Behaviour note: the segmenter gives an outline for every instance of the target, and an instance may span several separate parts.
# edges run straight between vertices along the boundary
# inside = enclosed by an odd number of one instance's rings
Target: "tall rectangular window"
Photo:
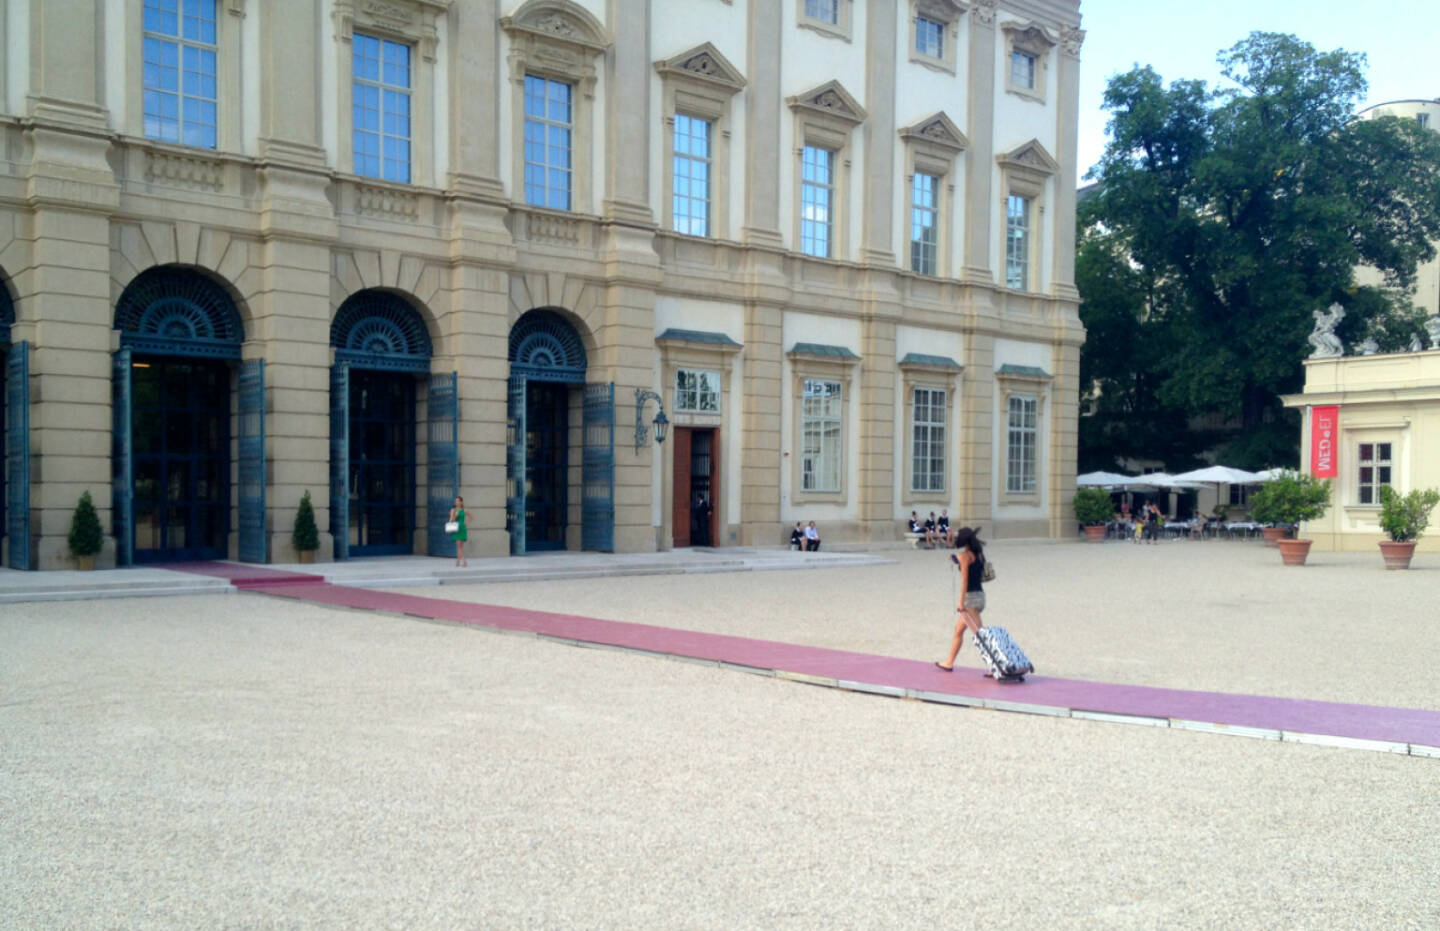
[[[802,152],[801,223],[801,251],[809,256],[832,257],[834,185],[833,176],[834,151],[806,145]]]
[[[1038,400],[1034,397],[1011,395],[1008,401],[1007,489],[1011,493],[1031,493],[1036,491],[1038,416]]]
[[[672,215],[675,231],[694,236],[709,236],[710,232],[712,156],[711,149],[712,122],[677,113],[674,118]]]
[[[912,490],[918,492],[940,492],[945,490],[946,391],[942,389],[916,388],[914,392],[912,411]]]
[[[1010,57],[1010,85],[1034,90],[1036,85],[1037,56],[1021,51],[1013,50]]]
[[[839,0],[805,0],[805,15],[810,18],[833,24],[838,24]]]
[[[157,140],[213,149],[217,147],[217,39],[216,0],[145,0],[143,12],[143,120],[145,137]]]
[[[527,204],[561,210],[572,210],[572,192],[573,88],[570,84],[528,74],[525,79],[524,110],[525,199]]]
[[[940,59],[945,58],[944,42],[945,24],[925,17],[917,17],[916,22],[915,49],[918,53]]]
[[[938,208],[937,191],[940,179],[933,175],[917,172],[913,175],[912,190],[911,233],[911,270],[924,275],[936,275],[938,266]]]
[[[1030,199],[1016,195],[1010,195],[1007,199],[1006,244],[1006,286],[1011,289],[1027,290],[1029,282]]]
[[[1429,122],[1429,114],[1425,113],[1419,113],[1416,117],[1418,125],[1422,128],[1428,128]]]
[[[807,378],[803,383],[802,416],[802,490],[816,492],[841,492],[841,445],[842,387],[840,382]]]
[[[1362,505],[1371,505],[1380,503],[1379,490],[1382,486],[1391,484],[1392,472],[1392,443],[1360,443],[1358,449],[1358,503]]]
[[[676,410],[706,413],[720,413],[720,372],[711,370],[678,369],[676,373],[676,388],[674,405]]]
[[[411,50],[408,45],[357,33],[352,38],[352,85],[353,153],[354,171],[358,175],[405,183],[411,180]]]

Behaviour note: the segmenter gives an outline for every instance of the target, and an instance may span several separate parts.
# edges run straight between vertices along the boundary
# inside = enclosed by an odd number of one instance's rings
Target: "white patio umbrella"
[[[1276,479],[1282,474],[1297,471],[1292,467],[1278,467],[1267,469],[1255,473],[1259,482],[1267,482]]]
[[[1221,465],[1220,464],[1179,474],[1175,479],[1195,484],[1211,485],[1215,487],[1218,502],[1220,498],[1220,485],[1237,485],[1255,484],[1262,481],[1259,474]]]
[[[1134,477],[1128,480],[1127,485],[1134,487],[1145,487],[1170,490],[1183,490],[1196,487],[1198,483],[1186,480],[1179,476],[1174,476],[1161,472],[1155,472]]]
[[[1077,487],[1117,488],[1134,482],[1133,477],[1105,471],[1097,471],[1077,476]]]

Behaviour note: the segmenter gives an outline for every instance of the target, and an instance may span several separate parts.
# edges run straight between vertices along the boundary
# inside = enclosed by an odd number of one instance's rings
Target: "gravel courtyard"
[[[243,595],[0,606],[0,927],[598,927],[765,928],[1041,925],[1064,927],[1433,927],[1440,923],[1440,770],[1432,760],[931,705],[810,687],[710,668],[404,619]],[[1432,708],[1437,706],[1433,604],[1439,576],[1424,556],[1410,573],[1383,573],[1378,556],[1315,554],[1306,570],[1281,570],[1276,553],[1244,543],[1078,546],[1000,543],[987,620],[1010,627],[1046,674]],[[405,591],[928,658],[943,646],[951,616],[944,552],[902,553],[897,565],[859,569],[648,577]]]

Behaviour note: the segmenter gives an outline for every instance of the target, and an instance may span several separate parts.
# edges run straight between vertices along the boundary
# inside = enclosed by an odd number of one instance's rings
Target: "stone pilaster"
[[[107,128],[108,115],[103,103],[102,91],[105,44],[104,5],[86,0],[45,0],[38,2],[25,1],[29,11],[29,90],[27,108],[29,115],[41,121],[100,130]]]
[[[782,459],[781,410],[783,368],[782,311],[778,305],[751,301],[745,308],[743,361],[744,365],[744,403],[742,424],[741,491],[741,545],[771,545],[783,543],[780,532],[780,470],[788,465],[788,460]]]
[[[1055,344],[1053,356],[1054,378],[1052,383],[1048,425],[1050,454],[1047,464],[1049,511],[1049,536],[1062,539],[1074,533],[1075,524],[1072,501],[1076,486],[1078,447],[1078,425],[1079,407],[1078,398],[1080,347],[1076,342]]]
[[[864,212],[862,216],[862,262],[893,267],[896,260],[893,241],[893,222],[895,198],[895,160],[897,147],[895,110],[897,31],[898,13],[895,0],[871,0],[866,5],[867,22],[866,105],[868,113],[865,128]]]
[[[501,79],[499,53],[498,0],[470,0],[462,14],[459,5],[450,8],[448,24],[449,102],[450,177],[444,181],[450,193],[452,235],[460,252],[471,252],[474,248],[457,242],[468,238],[499,245],[504,251],[497,259],[513,263],[512,241],[504,226],[506,193],[500,175],[499,95],[510,92],[508,84]]]
[[[326,196],[328,166],[321,136],[320,102],[323,91],[317,67],[297,67],[294,63],[322,61],[320,42],[333,40],[328,19],[322,19],[319,0],[295,0],[267,6],[262,22],[262,66],[260,101],[260,143],[261,227],[266,235],[287,234],[332,240],[336,234],[333,208]]]
[[[781,81],[782,0],[749,0],[748,33],[748,64],[746,101],[745,212],[741,238],[744,242],[778,248],[783,245],[779,224],[780,187],[779,170],[783,154],[780,150],[781,103],[783,92]]]
[[[862,321],[860,353],[862,357],[858,397],[860,408],[860,440],[858,529],[861,540],[892,539],[895,533],[894,508],[894,445],[897,440],[897,426],[894,414],[896,383],[896,326],[894,319],[871,317]]]
[[[995,480],[993,458],[994,444],[1000,440],[995,431],[1001,429],[995,415],[994,337],[987,333],[972,333],[966,339],[962,391],[962,453],[960,465],[958,514],[952,523],[958,526],[984,525],[993,530],[991,503]]]
[[[1060,221],[1054,224],[1054,236],[1051,293],[1063,299],[1078,301],[1079,295],[1074,283],[1076,236],[1075,214],[1079,167],[1077,163],[1077,135],[1080,64],[1079,55],[1085,32],[1075,26],[1061,26],[1061,41],[1059,51],[1056,150],[1054,154],[1060,168],[1055,177],[1055,215]]]
[[[609,189],[605,192],[603,211],[606,216],[630,224],[648,226],[654,222],[649,203],[650,88],[653,75],[650,59],[650,0],[609,0],[609,21],[615,44],[607,58],[606,164]]]
[[[976,0],[971,9],[966,87],[968,92],[968,133],[970,144],[966,157],[968,168],[966,180],[963,264],[963,276],[971,281],[986,282],[994,279],[991,253],[993,204],[995,83],[996,32],[995,28],[996,0]]]

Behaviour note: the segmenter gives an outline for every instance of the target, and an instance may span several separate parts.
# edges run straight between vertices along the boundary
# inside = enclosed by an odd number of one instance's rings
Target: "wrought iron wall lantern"
[[[645,389],[636,389],[635,440],[635,447],[637,452],[643,449],[646,442],[648,431],[643,419],[643,414],[645,402],[652,399],[656,401],[657,407],[657,413],[653,421],[656,444],[663,444],[665,439],[669,423],[663,409],[663,398],[659,393]]]

